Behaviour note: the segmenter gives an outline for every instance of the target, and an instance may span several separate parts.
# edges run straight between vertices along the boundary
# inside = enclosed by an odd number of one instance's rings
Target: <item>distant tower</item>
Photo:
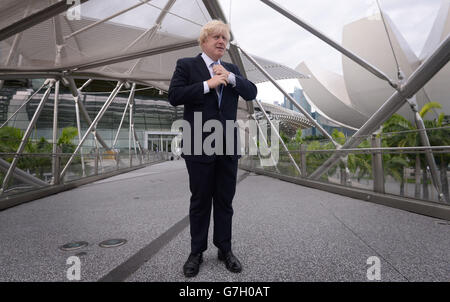
[[[307,114],[311,114],[311,106],[307,101],[302,89],[296,87],[293,93],[289,93],[290,96],[304,109],[309,113]],[[285,97],[284,98],[284,103],[283,107],[297,112],[301,112]]]

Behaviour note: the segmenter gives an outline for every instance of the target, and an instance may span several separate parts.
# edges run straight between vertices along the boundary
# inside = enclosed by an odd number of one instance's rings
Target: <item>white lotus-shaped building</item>
[[[301,73],[310,75],[311,79],[299,79],[300,83],[311,102],[330,119],[354,128],[360,128],[381,106],[396,91],[385,81],[381,80],[345,56],[342,59],[343,75],[334,73],[318,66],[303,62],[295,69]],[[443,0],[440,10],[420,58],[416,56],[404,38],[386,13],[376,15],[361,19],[346,25],[343,30],[343,46],[377,67],[392,79],[399,80],[398,66],[406,80],[450,33],[450,0]],[[425,104],[432,101],[438,102],[444,107],[440,110],[434,110],[428,118],[437,118],[442,111],[450,115],[450,67],[448,63],[426,86],[417,93],[416,98],[420,109]],[[397,113],[413,121],[413,113],[406,102]]]
[[[422,61],[426,59],[436,48],[450,33],[450,0],[444,0],[436,19],[434,25],[422,51],[421,58]],[[447,115],[450,114],[450,64],[448,64],[425,86],[425,90],[430,100],[439,102],[443,106],[443,110]]]

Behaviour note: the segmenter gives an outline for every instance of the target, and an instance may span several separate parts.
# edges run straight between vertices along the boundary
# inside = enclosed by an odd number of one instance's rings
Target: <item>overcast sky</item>
[[[218,0],[230,24],[236,40],[246,50],[252,54],[281,63],[289,67],[294,68],[303,61],[321,65],[335,72],[342,73],[341,54],[302,28],[258,0]],[[343,25],[377,13],[378,8],[375,0],[273,0],[295,14],[336,41],[341,42]],[[381,7],[391,18],[415,53],[419,55],[430,31],[442,0],[379,0]],[[178,0],[171,11],[195,20],[199,25],[192,25],[168,14],[165,20],[165,24],[171,24],[173,30],[179,35],[182,30],[186,34],[195,35],[205,21],[204,17],[196,11],[192,16],[186,16],[187,12],[185,5],[193,5],[189,2]],[[99,18],[103,18],[109,16],[113,13],[136,4],[137,0],[96,0],[83,4],[83,15]],[[131,12],[111,20],[144,28],[152,27],[159,11],[148,5],[139,7],[139,14]],[[283,102],[283,96],[270,83],[258,85],[258,99],[272,103],[276,101]],[[281,81],[282,86],[289,92],[300,86],[297,80]],[[152,0],[149,4],[163,7],[168,0]],[[98,4],[103,1],[103,6]]]
[[[294,69],[301,61],[313,62],[338,73],[342,73],[341,54],[308,32],[258,0],[219,0],[226,15],[231,22],[231,27],[236,39],[242,47],[251,53],[286,65]],[[336,41],[342,42],[342,30],[344,25],[377,12],[376,0],[274,0],[279,4],[295,14]],[[391,18],[415,53],[419,55],[430,31],[442,0],[379,0],[381,7]],[[270,84],[259,84],[258,98],[271,103],[275,101],[283,102],[283,96]],[[300,87],[297,80],[282,81],[284,87],[291,93],[295,86]],[[230,2],[231,4],[231,19],[230,16]]]

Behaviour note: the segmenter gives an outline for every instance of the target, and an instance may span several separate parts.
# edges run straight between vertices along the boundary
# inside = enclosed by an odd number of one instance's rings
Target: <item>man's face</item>
[[[214,34],[208,36],[204,43],[202,44],[202,48],[205,53],[212,59],[215,61],[219,60],[225,54],[226,48],[228,41],[224,33],[212,33]]]

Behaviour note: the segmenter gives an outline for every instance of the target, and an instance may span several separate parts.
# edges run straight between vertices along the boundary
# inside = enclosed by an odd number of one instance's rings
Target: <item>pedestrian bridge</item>
[[[130,0],[106,9],[106,1],[10,1],[0,3],[0,39],[2,51],[0,57],[0,128],[3,132],[0,156],[0,281],[65,281],[72,279],[71,270],[75,265],[82,281],[186,281],[181,270],[190,250],[188,177],[183,160],[171,160],[172,123],[181,117],[181,109],[171,108],[163,96],[168,90],[177,59],[197,55],[200,51],[197,39],[200,28],[212,19],[226,20],[221,4],[216,0],[166,1],[154,2]],[[376,111],[368,113],[364,124],[333,97],[326,102],[328,110],[345,109],[344,122],[351,119],[358,124],[352,137],[333,136],[276,81],[284,79],[313,79],[281,64],[251,55],[233,39],[223,59],[238,66],[242,74],[255,83],[271,82],[304,117],[286,110],[265,108],[259,100],[239,102],[238,119],[245,121],[256,120],[256,133],[245,132],[244,150],[270,145],[270,153],[261,152],[241,159],[237,191],[234,202],[233,249],[244,265],[242,274],[230,274],[218,260],[211,242],[199,274],[191,281],[365,281],[375,279],[383,281],[450,281],[450,205],[448,158],[448,111],[436,120],[424,120],[418,105],[425,106],[420,97],[429,81],[445,79],[450,54],[450,37],[433,29],[424,59],[401,67],[384,19],[377,24],[388,34],[384,38],[396,61],[377,66],[356,54],[271,0],[260,1],[344,55],[389,89],[388,99],[377,98]],[[298,128],[314,126],[326,139],[285,144],[275,124],[275,120]],[[405,107],[413,123],[404,127],[401,120],[383,132],[385,121]],[[100,243],[112,239],[124,239],[108,247]],[[261,126],[276,136],[269,141]],[[146,20],[145,25],[129,21]],[[358,46],[367,45],[357,38]],[[439,14],[439,20],[446,20],[444,14]],[[377,36],[367,34],[378,43]],[[442,90],[429,88],[436,94]],[[135,15],[121,16],[131,11]],[[264,160],[273,166],[260,164]]]
[[[231,274],[217,258],[217,251],[210,240],[199,275],[189,281],[368,281],[368,277],[373,276],[374,266],[380,260],[379,275],[382,281],[449,281],[450,271],[450,225],[448,221],[356,199],[304,186],[244,170],[239,170],[237,192],[234,200],[233,249],[244,265],[243,273]],[[80,281],[187,281],[181,270],[190,250],[189,221],[188,217],[189,199],[188,177],[183,159],[159,163],[92,183],[0,211],[0,258],[0,281],[67,281],[67,272],[71,265],[66,262],[69,257],[76,256],[80,259]],[[125,245],[108,248],[99,247],[99,243],[109,239],[126,239]],[[86,241],[88,246],[70,251],[64,251],[59,248],[66,243]]]

